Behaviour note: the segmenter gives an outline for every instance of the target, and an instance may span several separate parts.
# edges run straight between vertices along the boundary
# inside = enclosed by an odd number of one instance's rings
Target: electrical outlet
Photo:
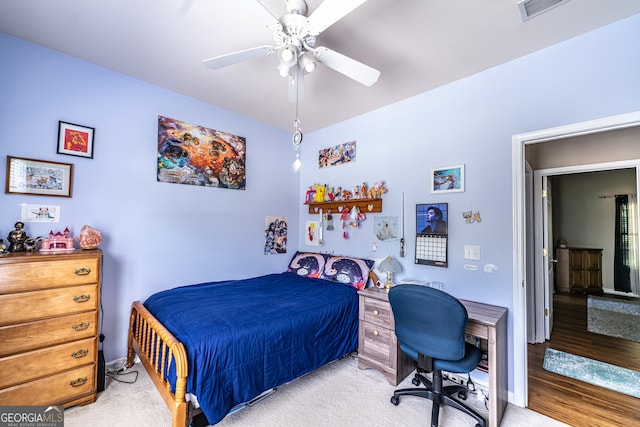
[[[467,379],[457,374],[451,373],[447,373],[444,375],[446,375],[445,379],[449,380],[449,381],[459,385],[466,386],[467,384]]]

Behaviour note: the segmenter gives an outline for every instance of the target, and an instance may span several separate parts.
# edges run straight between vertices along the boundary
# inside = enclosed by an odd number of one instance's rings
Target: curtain
[[[634,193],[629,196],[628,210],[629,216],[629,255],[630,277],[630,282],[631,294],[640,295],[639,285],[638,258],[638,224],[637,197]]]
[[[629,199],[627,195],[616,195],[615,233],[614,262],[614,290],[622,292],[631,292],[630,280],[629,249],[630,238],[629,221]]]

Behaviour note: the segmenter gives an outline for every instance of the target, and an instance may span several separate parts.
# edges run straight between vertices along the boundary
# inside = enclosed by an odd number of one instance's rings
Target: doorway
[[[535,270],[533,292],[536,298],[527,302],[527,307],[533,311],[534,329],[528,337],[528,343],[540,343],[550,339],[553,323],[554,270],[557,265],[556,248],[559,240],[563,240],[565,246],[587,248],[598,248],[602,250],[602,267],[601,276],[605,293],[615,293],[613,267],[614,263],[615,219],[615,194],[625,194],[633,196],[634,204],[638,188],[636,177],[638,176],[637,160],[541,169],[534,172],[535,184],[533,193],[535,210],[534,255]],[[631,280],[637,293],[638,274],[637,265],[637,251],[632,251],[633,255],[631,274]],[[629,221],[635,231],[638,223],[637,210],[633,209],[634,215]],[[638,247],[636,237],[633,235],[634,247]],[[556,201],[552,210],[552,200]]]
[[[580,142],[581,150],[572,150],[552,156],[552,163],[548,168],[570,165],[596,163],[595,161],[584,161],[585,157],[597,159],[602,162],[621,161],[620,155],[628,156],[627,159],[640,159],[638,139],[633,139],[630,143],[627,131],[637,136],[640,135],[640,112],[627,114],[512,136],[512,192],[514,225],[513,242],[514,255],[513,274],[514,290],[513,294],[514,358],[514,388],[513,403],[526,408],[528,399],[527,354],[527,294],[532,284],[527,282],[528,273],[532,266],[528,263],[527,238],[527,194],[525,166],[527,162],[533,163],[534,169],[544,169],[536,164],[536,145],[556,141],[583,138]],[[589,138],[593,140],[593,146],[597,149],[595,153],[583,149],[591,144]],[[607,136],[608,142],[604,147],[602,141],[603,135]],[[614,141],[610,143],[609,136],[613,136]]]

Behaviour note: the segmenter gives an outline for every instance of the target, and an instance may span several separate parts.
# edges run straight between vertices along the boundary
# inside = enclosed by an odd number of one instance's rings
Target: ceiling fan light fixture
[[[279,72],[281,77],[283,77],[284,78],[289,76],[291,68],[290,66],[286,64],[281,62],[278,67]]]
[[[286,46],[281,52],[280,56],[283,62],[287,63],[288,64],[295,62],[296,58],[296,53],[294,49],[290,46]]]
[[[298,62],[300,66],[306,73],[310,73],[314,71],[316,67],[315,61],[314,60],[310,55],[309,53],[305,52],[298,58]]]

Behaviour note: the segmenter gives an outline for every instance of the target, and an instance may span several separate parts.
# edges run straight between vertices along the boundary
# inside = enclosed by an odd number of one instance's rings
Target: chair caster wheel
[[[419,386],[420,385],[420,381],[419,379],[414,377],[412,380],[412,384],[415,386]]]
[[[466,400],[467,398],[467,392],[465,391],[459,391],[458,394],[458,398],[463,399],[461,400]],[[475,426],[478,427],[480,426]]]
[[[399,404],[399,398],[396,396],[392,396],[390,400],[391,403],[396,406]]]

